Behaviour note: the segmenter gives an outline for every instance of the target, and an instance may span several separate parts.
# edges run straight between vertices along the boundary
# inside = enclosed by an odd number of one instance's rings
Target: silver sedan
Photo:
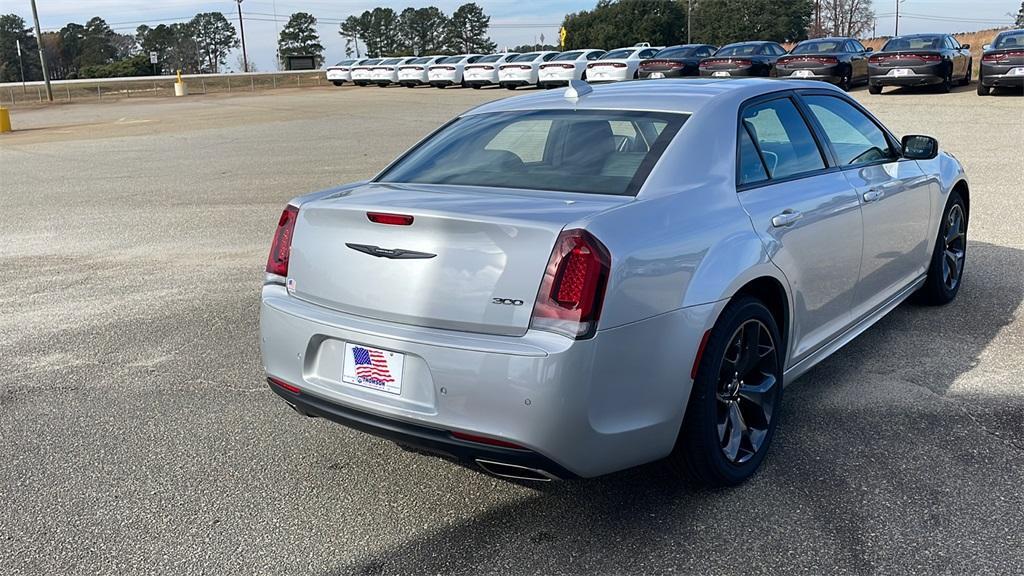
[[[959,162],[928,136],[895,137],[877,119],[838,89],[820,83],[706,79],[591,86],[574,80],[568,89],[506,99],[474,108],[434,132],[372,179],[296,198],[280,216],[266,269],[260,323],[263,360],[271,388],[301,414],[323,417],[426,451],[471,463],[501,477],[532,480],[596,476],[664,458],[681,476],[704,485],[734,485],[753,475],[766,455],[779,419],[782,388],[861,333],[911,295],[935,305],[955,299],[964,268],[970,199],[967,179]]]

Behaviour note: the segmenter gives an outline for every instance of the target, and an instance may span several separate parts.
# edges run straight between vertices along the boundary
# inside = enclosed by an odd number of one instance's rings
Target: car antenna
[[[573,79],[569,81],[569,84],[563,96],[568,99],[577,99],[590,93],[593,91],[593,87],[585,81]]]

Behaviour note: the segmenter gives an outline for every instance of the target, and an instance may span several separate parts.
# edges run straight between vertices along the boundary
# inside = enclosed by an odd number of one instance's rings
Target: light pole
[[[691,29],[692,29],[691,23],[692,19],[692,0],[687,0],[687,45],[692,43]]]
[[[41,65],[46,91],[48,101],[53,103],[53,96],[46,62],[42,43],[41,32],[35,0],[31,0],[31,5],[34,22],[35,32]]]
[[[894,36],[899,36],[899,8],[900,4],[906,0],[896,0],[895,5],[895,27]]]
[[[244,0],[236,0],[237,4],[239,20],[239,24],[241,39],[241,44],[243,55],[243,71],[248,73],[248,64],[245,41],[244,24],[242,16],[241,5]]]

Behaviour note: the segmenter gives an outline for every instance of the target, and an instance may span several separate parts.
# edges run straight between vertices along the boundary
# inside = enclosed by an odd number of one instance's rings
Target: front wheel
[[[728,304],[708,337],[697,371],[680,434],[668,462],[672,470],[697,485],[711,487],[733,486],[742,483],[756,472],[764,458],[773,437],[782,395],[783,380],[781,340],[776,321],[766,306],[756,298],[743,296]]]
[[[936,241],[926,280],[920,291],[921,300],[927,305],[944,305],[955,299],[960,287],[966,259],[968,217],[964,201],[959,192],[954,191],[950,194]]]
[[[968,66],[964,78],[960,82],[960,86],[967,86],[970,84],[973,70],[973,60],[969,60]]]
[[[871,85],[869,84],[868,88],[868,92],[873,95],[878,95],[882,93],[882,86],[880,85]]]

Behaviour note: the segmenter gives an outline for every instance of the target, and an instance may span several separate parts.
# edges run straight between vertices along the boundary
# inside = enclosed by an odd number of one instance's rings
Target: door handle
[[[779,214],[774,216],[771,221],[773,227],[779,228],[792,226],[795,223],[802,218],[802,213],[797,211],[790,210],[786,210]]]
[[[880,189],[871,189],[863,194],[863,199],[865,203],[875,202],[882,199],[884,196],[884,190]]]

